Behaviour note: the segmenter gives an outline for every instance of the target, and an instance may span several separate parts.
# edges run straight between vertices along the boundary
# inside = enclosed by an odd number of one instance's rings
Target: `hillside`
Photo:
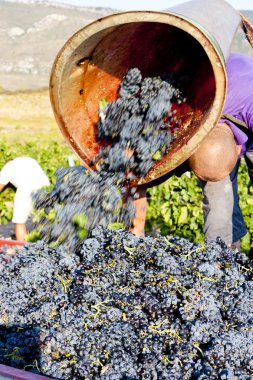
[[[48,86],[49,76],[52,65],[57,53],[70,36],[83,27],[94,20],[113,12],[112,10],[104,8],[83,8],[47,3],[20,2],[0,0],[0,44],[1,48],[0,65],[0,87],[9,90],[36,89]]]
[[[31,1],[0,0],[0,44],[1,48],[0,65],[0,91],[7,90],[13,91],[26,89],[30,90],[44,88],[48,86],[50,71],[54,60],[59,50],[70,37],[75,32],[94,20],[116,11],[106,8],[83,8],[53,3],[39,2],[35,3]],[[253,55],[253,52],[241,31],[236,36],[232,51],[240,51],[247,54]],[[244,11],[245,16],[253,21],[253,11]]]

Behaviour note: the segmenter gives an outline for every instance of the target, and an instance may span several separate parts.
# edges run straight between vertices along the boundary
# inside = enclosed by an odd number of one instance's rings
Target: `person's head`
[[[194,173],[201,179],[207,181],[217,181],[227,177],[233,169],[236,163],[242,147],[236,144],[233,133],[230,128],[226,123],[219,123],[203,141],[197,150],[188,160],[190,166]]]

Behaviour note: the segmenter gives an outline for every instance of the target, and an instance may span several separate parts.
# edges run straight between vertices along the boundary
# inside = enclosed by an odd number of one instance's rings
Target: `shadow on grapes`
[[[13,325],[11,326],[0,326],[0,364],[8,365],[12,367],[29,371],[38,374],[39,372],[40,351],[40,347],[41,343],[39,343],[41,338],[40,329],[33,325]]]

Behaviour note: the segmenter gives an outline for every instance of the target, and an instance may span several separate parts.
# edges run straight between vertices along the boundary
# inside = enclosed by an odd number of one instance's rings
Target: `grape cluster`
[[[196,380],[218,379],[225,380],[251,380],[253,370],[253,266],[249,258],[242,253],[232,251],[220,240],[202,245],[177,237],[146,237],[138,238],[123,229],[112,231],[99,226],[92,230],[91,235],[75,250],[69,252],[64,247],[52,248],[42,241],[26,245],[8,262],[0,256],[0,265],[4,263],[0,275],[0,362],[9,365],[64,380],[96,379],[111,380],[171,379]]]
[[[171,130],[171,125],[180,127],[180,119],[175,116],[176,110],[172,111],[172,104],[181,103],[186,100],[182,98],[181,93],[174,84],[172,86],[172,77],[168,76],[164,77],[147,77],[143,78],[139,69],[135,68],[129,70],[123,79],[119,89],[119,97],[114,101],[108,104],[103,109],[99,109],[100,117],[98,125],[99,137],[101,139],[109,138],[112,145],[108,148],[101,148],[99,155],[100,159],[99,166],[106,172],[122,171],[128,178],[141,177],[145,176],[157,160],[161,159],[168,150],[173,137]]]
[[[107,174],[103,172],[90,172],[81,166],[67,168],[60,168],[55,172],[56,179],[56,183],[51,191],[44,190],[40,190],[34,194],[34,204],[36,211],[34,220],[36,229],[40,232],[40,237],[53,247],[63,245],[70,251],[77,249],[87,234],[94,226],[99,225],[107,226],[116,222],[120,223],[129,229],[135,213],[131,196],[123,206],[122,195],[123,190],[115,181],[116,176]]]
[[[140,70],[134,68],[127,72],[120,85],[118,98],[111,103],[100,107],[98,127],[99,138],[108,140],[110,144],[100,149],[96,166],[96,171],[90,172],[81,167],[73,167],[66,169],[58,169],[56,173],[56,184],[52,191],[41,190],[34,195],[34,204],[37,211],[36,229],[39,230],[40,236],[47,242],[54,245],[64,244],[70,250],[76,249],[81,242],[96,225],[107,226],[118,222],[127,229],[131,226],[135,213],[132,201],[140,196],[134,187],[126,197],[125,180],[144,176],[159,159],[168,151],[172,137],[170,130],[171,123],[180,125],[180,119],[173,116],[172,107],[172,102],[182,102],[180,92],[169,83],[169,79],[155,78],[148,77],[143,79]]]

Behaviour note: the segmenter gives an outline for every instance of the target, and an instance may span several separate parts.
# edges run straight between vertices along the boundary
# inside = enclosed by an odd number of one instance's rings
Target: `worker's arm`
[[[0,193],[3,191],[6,185],[4,184],[0,184]]]
[[[137,191],[140,197],[133,202],[136,210],[135,217],[132,224],[130,231],[137,236],[145,236],[145,223],[146,215],[147,201],[146,194],[147,188],[151,187],[156,186],[164,182],[174,175],[178,176],[178,177],[185,173],[185,172],[190,170],[189,166],[187,160],[177,168],[163,176],[157,179],[142,186],[138,187]]]
[[[130,230],[134,235],[139,236],[144,236],[145,232],[146,209],[147,208],[146,187],[140,187],[137,191],[139,198],[133,201],[134,206],[136,211],[134,221],[133,219],[132,227]]]

